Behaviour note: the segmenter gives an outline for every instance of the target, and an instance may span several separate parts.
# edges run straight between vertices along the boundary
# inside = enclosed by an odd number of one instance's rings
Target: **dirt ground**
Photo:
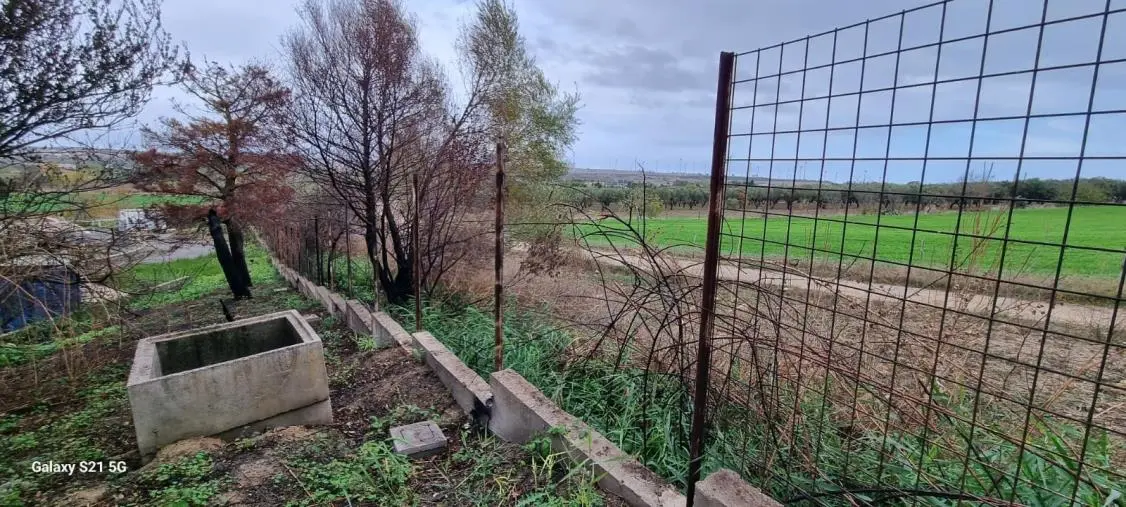
[[[372,350],[368,343],[275,279],[255,286],[255,299],[239,303],[238,318],[291,308],[323,317],[313,325],[325,344],[335,423],[324,427],[293,427],[246,435],[231,441],[195,439],[171,445],[146,465],[138,458],[124,386],[135,339],[224,321],[216,296],[129,314],[116,325],[119,331],[32,364],[0,369],[0,383],[8,387],[0,395],[0,505],[506,505],[554,502],[566,505],[621,505],[617,499],[604,497],[588,473],[572,470],[542,445],[519,446],[498,441],[472,426],[430,368],[398,348]],[[447,439],[448,449],[430,457],[411,460],[390,451],[389,427],[428,419],[437,422]],[[34,461],[75,462],[84,461],[123,463],[126,473],[49,474],[31,471]]]

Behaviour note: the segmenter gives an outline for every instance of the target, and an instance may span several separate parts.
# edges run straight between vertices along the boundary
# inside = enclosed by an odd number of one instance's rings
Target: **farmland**
[[[731,256],[802,259],[808,261],[813,250],[815,261],[848,262],[856,258],[873,258],[881,262],[937,268],[949,268],[953,256],[954,268],[961,271],[970,270],[996,275],[1003,247],[1006,253],[1003,277],[1019,274],[1053,276],[1060,256],[1059,244],[1063,244],[1068,217],[1068,208],[1015,209],[1009,227],[1007,211],[966,212],[959,217],[957,212],[884,216],[872,215],[779,216],[774,214],[765,220],[749,211],[743,219],[739,212],[728,211],[723,226],[723,255]],[[1107,278],[1119,276],[1124,253],[1097,251],[1090,248],[1123,249],[1126,245],[1126,207],[1114,206],[1075,207],[1072,216],[1060,274]],[[646,237],[655,245],[685,252],[703,249],[707,220],[691,217],[662,217],[645,220]],[[609,246],[605,236],[587,235],[593,246]],[[592,226],[579,226],[585,234],[595,231]],[[957,248],[954,252],[954,232],[958,231]],[[618,240],[612,240],[617,246],[630,247]]]

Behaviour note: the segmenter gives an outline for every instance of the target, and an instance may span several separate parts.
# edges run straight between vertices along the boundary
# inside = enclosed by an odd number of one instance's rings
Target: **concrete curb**
[[[337,315],[338,313],[331,297],[331,292],[327,287],[316,285],[313,290],[315,296],[321,303],[329,313],[331,315]]]
[[[346,316],[348,308],[347,307],[346,301],[342,296],[330,290],[326,289],[328,292],[329,298],[332,304],[333,311],[339,315]]]
[[[424,353],[424,360],[449,390],[458,404],[466,414],[478,420],[488,416],[492,402],[492,395],[489,385],[475,372],[428,332],[422,331],[411,334],[415,343]]]
[[[372,312],[373,326],[376,329],[377,333],[390,343],[398,343],[407,353],[411,353],[417,350],[415,341],[407,331],[396,321],[389,315],[384,312]]]
[[[491,374],[489,385],[493,394],[493,409],[489,427],[499,438],[521,444],[553,428],[561,428],[564,433],[552,437],[552,448],[557,452],[566,452],[573,462],[593,470],[600,488],[616,495],[633,506],[681,506],[686,504],[686,498],[669,484],[618,448],[598,432],[557,406],[515,371],[508,369]]]

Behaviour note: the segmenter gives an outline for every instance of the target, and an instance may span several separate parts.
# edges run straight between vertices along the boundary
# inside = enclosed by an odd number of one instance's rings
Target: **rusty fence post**
[[[421,231],[419,226],[420,222],[419,218],[421,214],[421,200],[418,173],[412,175],[412,190],[414,209],[412,231],[413,236],[412,257],[413,265],[412,265],[414,285],[415,323],[415,332],[424,330],[422,319],[421,286],[422,273],[421,264]]]
[[[730,52],[721,52],[720,57],[716,101],[706,245],[704,264],[700,327],[696,365],[694,404],[690,437],[690,454],[686,494],[688,506],[692,507],[696,484],[700,477],[700,470],[704,448],[707,400],[711,363],[711,342],[714,326],[717,277],[721,238],[720,234],[723,217],[725,170],[729,136],[735,55]]]
[[[347,281],[347,291],[349,299],[354,298],[353,283],[353,276],[351,258],[351,243],[350,224],[349,209],[346,203],[343,206],[343,219],[345,246],[346,273]]]
[[[320,240],[321,239],[320,235],[319,216],[314,216],[314,247],[315,251],[316,273],[317,281],[318,285],[323,285],[324,281],[322,261],[322,254]]]
[[[503,265],[504,201],[505,178],[504,159],[506,152],[506,147],[503,142],[497,144],[496,151],[495,227],[494,300],[495,335],[494,340],[494,371],[499,371],[503,368],[504,314],[503,287]]]

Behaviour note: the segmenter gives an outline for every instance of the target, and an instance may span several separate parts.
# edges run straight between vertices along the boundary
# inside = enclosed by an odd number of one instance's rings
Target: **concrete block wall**
[[[492,405],[492,396],[489,385],[475,372],[428,332],[422,331],[411,335],[417,348],[423,352],[425,362],[434,371],[445,386],[449,389],[455,400],[465,413],[477,420],[487,418]]]
[[[525,443],[556,427],[563,432],[551,439],[555,452],[565,452],[573,462],[593,470],[602,489],[618,496],[634,507],[670,507],[687,505],[685,496],[588,425],[561,409],[514,370],[492,373],[488,383],[428,332],[409,333],[387,313],[371,311],[358,301],[346,300],[324,287],[315,285],[271,256],[271,260],[285,279],[306,297],[319,301],[331,314],[343,316],[351,330],[358,333],[370,332],[379,347],[397,345],[409,354],[421,353],[423,359],[450,391],[461,409],[500,438],[508,442]],[[720,470],[698,482],[693,504],[711,507],[777,507],[778,503],[741,479],[737,474],[728,470]]]

